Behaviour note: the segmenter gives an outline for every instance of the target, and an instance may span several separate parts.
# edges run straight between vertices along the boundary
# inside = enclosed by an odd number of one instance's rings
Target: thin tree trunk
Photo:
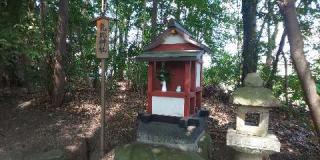
[[[243,60],[242,65],[243,65],[242,74],[242,82],[247,74],[252,72],[256,72],[257,70],[258,57],[257,48],[256,43],[257,45],[256,38],[256,24],[257,4],[257,0],[242,0],[242,6],[243,30],[244,37],[243,40],[243,51],[242,56]]]
[[[66,54],[66,40],[68,16],[68,0],[60,0],[59,5],[59,9],[57,26],[56,47],[55,57],[54,61],[53,78],[53,87],[52,104],[54,107],[58,107],[62,105],[65,93],[64,89],[66,82],[65,80],[66,78],[64,70],[63,55]]]
[[[295,7],[295,0],[282,0],[279,4],[280,9],[282,14],[284,18],[284,22],[286,29],[290,46],[290,52],[293,63],[298,76],[300,81],[301,86],[303,90],[305,100],[308,105],[315,128],[319,138],[320,136],[320,98],[317,93],[315,81],[312,76],[309,66],[309,64],[304,54],[303,47],[304,49],[303,38],[299,26],[299,24]]]
[[[45,3],[46,4],[45,0],[40,0],[40,24],[41,28],[40,26],[41,36],[41,40],[44,45],[45,35],[45,26],[44,28],[45,24],[45,15],[46,7]]]
[[[272,89],[276,73],[277,73],[278,68],[277,65],[278,67],[279,57],[282,52],[283,52],[283,48],[285,43],[285,41],[287,34],[285,30],[284,30],[282,35],[281,38],[279,45],[279,47],[276,54],[275,60],[273,62],[272,66],[272,70],[266,83],[266,87]]]
[[[268,11],[266,19],[267,17],[267,35],[268,41],[267,46],[267,50],[266,57],[267,55],[266,61],[267,59],[266,63],[268,68],[270,69],[271,64],[268,63],[271,61],[269,61],[272,57],[272,53],[273,47],[271,47],[275,45],[273,45],[275,40],[273,38],[272,40],[271,31],[271,17],[272,11],[273,5],[272,7],[271,1],[267,1],[267,9]]]
[[[44,63],[45,85],[47,92],[50,97],[52,97],[53,93],[53,88],[52,77],[51,77],[53,73],[53,64],[51,55],[43,48],[46,48],[46,42],[45,44],[46,38],[46,30],[45,26],[46,16],[46,9],[47,5],[46,0],[40,0],[40,27],[41,39],[41,43],[42,45],[41,50],[44,60],[45,63]]]
[[[181,8],[181,2],[179,1],[176,2],[177,6],[177,10],[175,14],[175,17],[177,21],[180,21],[181,11],[182,6]]]
[[[118,34],[119,23],[118,25],[118,20],[115,21],[115,25],[114,40],[113,49],[116,53],[117,44]],[[115,0],[115,7],[116,5],[115,9],[116,7],[115,14],[117,20],[118,18],[118,10],[119,4],[118,0]]]
[[[158,0],[153,0],[153,6],[151,16],[151,33],[152,39],[155,38],[156,34],[157,23],[157,19],[158,5]]]
[[[289,105],[288,90],[288,64],[287,57],[286,57],[284,52],[282,52],[282,55],[284,60],[285,70],[284,83],[285,99],[287,107]]]
[[[148,0],[144,0],[143,3],[143,16],[142,31],[142,37],[141,35],[142,39],[142,49],[145,45],[145,36],[144,38],[145,34],[146,23],[147,25],[146,20],[146,1]]]
[[[267,19],[265,19],[262,24],[260,30],[259,32],[258,30],[257,37],[257,42],[259,42],[262,36],[262,34],[264,30]]]

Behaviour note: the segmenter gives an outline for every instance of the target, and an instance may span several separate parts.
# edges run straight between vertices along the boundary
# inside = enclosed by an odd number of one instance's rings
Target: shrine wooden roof
[[[138,61],[192,61],[201,60],[204,52],[203,50],[197,50],[195,51],[171,51],[165,52],[159,51],[145,52],[135,58]]]
[[[169,21],[168,28],[155,38],[154,39],[150,44],[145,47],[144,51],[151,51],[155,48],[162,44],[168,36],[175,34],[181,36],[186,43],[191,44],[197,47],[198,47],[199,50],[203,50],[207,53],[210,53],[211,55],[211,50],[205,45],[201,43],[194,39],[190,33],[181,25],[178,23],[173,19],[172,19]],[[172,32],[174,29],[174,33]]]

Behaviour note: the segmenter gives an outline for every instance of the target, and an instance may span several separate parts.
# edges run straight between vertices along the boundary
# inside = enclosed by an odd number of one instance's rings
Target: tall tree
[[[315,128],[319,138],[320,136],[320,98],[317,93],[315,81],[312,76],[310,69],[309,64],[304,54],[304,47],[303,38],[299,26],[295,5],[295,0],[282,0],[279,4],[284,20],[285,27],[287,32],[288,39],[290,46],[290,52],[294,67],[298,75],[302,89],[303,89],[305,101],[307,102]]]
[[[63,57],[65,53],[66,55],[66,38],[68,22],[68,4],[69,4],[68,0],[60,0],[59,5],[57,28],[56,43],[56,49],[54,62],[53,75],[53,85],[52,102],[52,106],[57,107],[61,106],[64,98],[65,93],[64,89],[66,82],[66,76],[64,70],[64,66]]]
[[[242,64],[243,68],[242,73],[242,82],[247,74],[251,72],[255,72],[257,71],[258,57],[257,48],[256,43],[257,45],[256,34],[256,25],[257,5],[257,0],[242,0],[242,9],[243,29],[243,35],[244,33],[243,42],[243,46],[242,59],[243,57]]]
[[[158,0],[153,0],[153,6],[151,16],[151,34],[152,38],[155,38],[156,35],[157,21],[158,5]]]

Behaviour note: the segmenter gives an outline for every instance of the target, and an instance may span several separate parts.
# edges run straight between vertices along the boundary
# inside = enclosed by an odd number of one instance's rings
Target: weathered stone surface
[[[161,145],[182,150],[186,151],[190,151],[197,152],[198,148],[197,144],[199,140],[203,135],[205,130],[207,121],[206,117],[198,117],[199,119],[199,125],[197,126],[188,126],[185,128],[180,127],[179,124],[166,123],[162,122],[151,122],[147,123],[139,122],[139,124],[137,134],[137,141],[143,143],[150,144]]]
[[[280,152],[280,147],[281,145],[279,141],[276,136],[272,134],[268,134],[264,137],[255,136],[251,136],[237,133],[236,130],[230,129],[228,129],[227,134],[227,145],[230,146],[236,150],[240,152],[242,152],[252,154],[271,154],[275,152]]]
[[[116,148],[115,153],[115,160],[204,160],[201,156],[196,153],[192,152],[187,152],[176,149],[169,148],[160,146],[144,144],[140,143],[135,143],[131,144],[128,144],[121,147]]]
[[[244,87],[237,89],[233,94],[233,103],[239,105],[252,106],[271,107],[277,107],[281,104],[280,103],[277,98],[274,97],[272,92],[271,90],[266,88],[248,87]]]
[[[264,82],[263,81],[259,75],[258,73],[251,73],[247,74],[247,75],[244,80],[244,85],[248,87],[262,87]]]
[[[13,151],[9,152],[5,154],[0,154],[0,160],[23,160],[23,156],[24,157],[22,152],[16,151]]]
[[[61,150],[57,149],[53,150],[51,150],[46,152],[36,153],[31,153],[15,152],[9,152],[8,154],[4,155],[0,155],[0,159],[3,160],[67,160],[67,158],[65,152]]]
[[[268,155],[258,154],[247,154],[249,153],[238,152],[235,156],[234,160],[264,160],[268,159]]]
[[[32,154],[25,157],[24,160],[67,160],[67,158],[64,151],[57,149],[53,150],[51,150],[47,152],[39,153]]]
[[[259,136],[263,136],[267,135],[268,130],[269,118],[269,110],[265,108],[258,107],[254,107],[242,106],[240,108],[239,106],[237,110],[236,125],[236,129],[238,133],[246,134],[251,135]],[[246,125],[245,122],[245,114],[249,112],[252,112],[259,113],[260,118],[259,119],[259,124],[258,126],[254,126]]]
[[[205,134],[199,139],[198,144],[198,151],[197,151],[199,155],[203,158],[207,160],[211,160],[213,155],[212,154],[212,140],[209,134]]]

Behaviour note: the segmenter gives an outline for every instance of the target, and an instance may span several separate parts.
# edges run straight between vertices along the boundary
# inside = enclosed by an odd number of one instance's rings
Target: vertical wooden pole
[[[203,62],[198,62],[200,65],[200,87],[199,96],[197,107],[198,105],[198,110],[202,109],[201,108],[202,99],[203,87],[204,78],[203,73]]]
[[[102,68],[101,77],[101,119],[100,117],[101,123],[101,138],[100,136],[101,143],[100,141],[101,145],[101,148],[100,153],[101,159],[104,155],[104,141],[105,133],[104,129],[105,123],[105,59],[103,59],[105,58],[101,59],[101,70]]]
[[[153,75],[155,62],[149,62],[148,67],[148,89],[147,93],[148,99],[147,104],[148,102],[147,107],[147,113],[150,113],[151,115],[152,111],[152,99],[153,83]]]
[[[185,72],[184,89],[185,96],[184,113],[184,117],[188,117],[190,114],[190,97],[191,81],[191,61],[187,62],[185,62]]]

